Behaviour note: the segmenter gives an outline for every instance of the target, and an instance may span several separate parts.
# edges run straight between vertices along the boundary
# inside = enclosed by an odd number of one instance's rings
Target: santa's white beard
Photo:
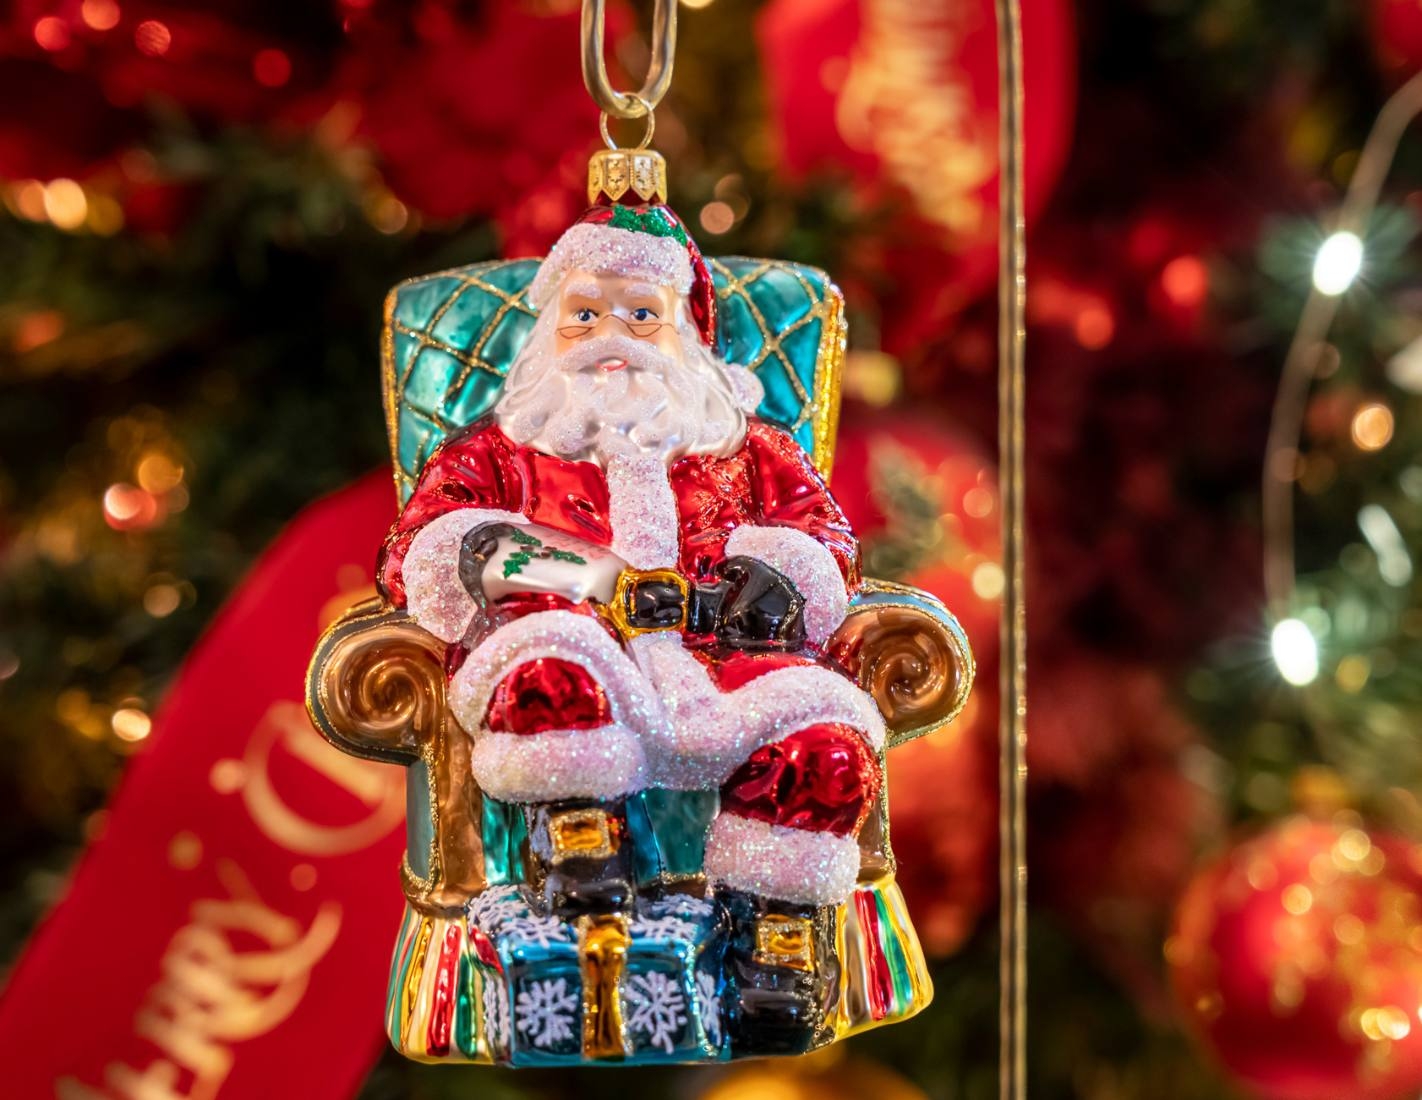
[[[678,330],[683,343],[683,361],[679,362],[648,343],[622,335],[596,337],[579,344],[560,357],[554,353],[550,312],[538,320],[527,344],[512,365],[496,413],[500,428],[516,443],[568,459],[593,461],[604,466],[615,456],[655,455],[667,462],[691,453],[731,454],[739,449],[745,436],[746,420],[721,366],[700,341],[694,329]],[[609,372],[596,364],[609,356],[624,359],[626,367]]]

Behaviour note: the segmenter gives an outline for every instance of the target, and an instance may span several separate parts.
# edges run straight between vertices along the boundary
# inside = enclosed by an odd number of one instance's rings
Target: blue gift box
[[[521,1067],[583,1064],[583,1031],[592,991],[585,989],[576,924],[536,913],[518,885],[492,887],[469,904],[470,939],[491,949],[493,959],[475,961],[482,984],[480,1029],[491,1059]],[[617,988],[627,1060],[643,1064],[718,1060],[728,1056],[722,1024],[722,960],[727,924],[718,906],[711,900],[673,895],[651,900],[641,899],[628,919],[628,944]]]

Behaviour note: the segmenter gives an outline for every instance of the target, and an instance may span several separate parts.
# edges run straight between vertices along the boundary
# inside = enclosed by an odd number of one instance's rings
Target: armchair
[[[444,645],[396,609],[375,598],[351,608],[323,635],[308,672],[307,705],[317,729],[341,750],[408,769],[407,846],[400,873],[407,906],[392,960],[386,1019],[391,1041],[406,1055],[424,1060],[556,1064],[560,1057],[521,1048],[509,1024],[511,992],[500,983],[507,964],[466,923],[467,907],[488,890],[520,881],[521,816],[480,791],[469,770],[470,742],[445,706]],[[406,500],[423,464],[444,436],[493,407],[506,369],[533,323],[525,293],[538,263],[524,260],[477,264],[403,283],[387,299],[383,349],[384,398],[398,495]],[[841,294],[821,271],[788,263],[729,257],[711,264],[720,306],[725,355],[755,370],[766,391],[758,414],[788,430],[826,476],[832,461],[845,330]],[[887,749],[947,726],[963,707],[974,675],[973,655],[958,622],[935,597],[904,585],[867,579],[825,651],[874,698],[888,729]],[[927,969],[897,885],[885,798],[881,793],[860,836],[860,876],[853,895],[834,915],[834,939],[841,975],[830,1040],[913,1014],[932,996]],[[658,867],[656,873],[693,891],[701,871],[695,837],[715,811],[715,792],[648,791],[639,797],[638,822],[648,837],[684,841],[659,847],[682,854],[683,865]],[[688,1061],[720,1058],[714,1023],[700,1019],[697,1043],[638,1060]],[[572,972],[596,975],[582,946]],[[592,1041],[584,1029],[583,1059]]]

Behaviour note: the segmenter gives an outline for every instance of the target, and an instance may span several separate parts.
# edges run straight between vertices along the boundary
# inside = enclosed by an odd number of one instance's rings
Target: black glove
[[[719,641],[744,650],[796,650],[805,644],[804,599],[788,578],[770,566],[754,558],[738,556],[724,561],[719,570],[721,581],[716,587],[720,601],[702,590],[702,600],[710,614],[711,631]]]
[[[482,577],[485,566],[497,549],[499,539],[513,533],[517,529],[511,524],[500,521],[482,524],[468,531],[462,540],[458,562],[458,576],[463,586],[473,599],[475,612],[465,636],[466,643],[483,636],[491,627],[487,598],[482,587]]]
[[[500,520],[476,526],[466,533],[461,543],[458,565],[458,574],[462,585],[481,609],[487,602],[482,587],[482,575],[487,562],[497,550],[499,539],[512,534],[517,529],[511,524]]]

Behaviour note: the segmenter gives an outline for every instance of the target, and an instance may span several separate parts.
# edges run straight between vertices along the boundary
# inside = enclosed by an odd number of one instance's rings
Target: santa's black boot
[[[545,911],[567,920],[587,914],[629,913],[634,895],[632,866],[624,800],[579,800],[530,804],[524,808],[528,829],[526,880],[530,891]]]
[[[834,949],[834,907],[798,904],[768,899],[720,884],[714,894],[730,918],[731,929],[723,966],[728,988],[722,1004],[733,1056],[804,1053],[833,1038],[833,1016],[839,996],[839,965]]]

